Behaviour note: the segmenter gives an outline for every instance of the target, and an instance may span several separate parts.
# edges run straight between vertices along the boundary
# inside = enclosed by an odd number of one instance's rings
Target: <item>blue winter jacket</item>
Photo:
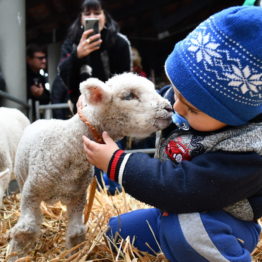
[[[172,157],[173,153],[164,160],[149,157],[147,154],[139,153],[128,154],[121,150],[117,150],[112,157],[107,172],[110,178],[124,186],[125,191],[137,199],[162,210],[173,213],[180,213],[199,212],[215,210],[220,210],[240,202],[248,203],[252,214],[251,220],[256,220],[262,216],[262,159],[261,155],[262,147],[262,142],[260,138],[256,143],[256,149],[252,150],[252,142],[247,149],[240,146],[239,149],[234,151],[218,149],[216,151],[199,149],[199,151],[189,152],[188,161],[186,157],[180,162],[175,161]],[[164,141],[174,134],[175,126],[171,125],[162,132],[162,140]],[[262,126],[261,115],[250,124],[256,128],[256,132],[262,133]],[[168,86],[160,91],[166,94],[171,103],[173,103],[173,91],[169,90],[167,95]],[[219,136],[222,131],[226,134],[237,131],[235,127],[227,127],[223,130],[216,131]],[[210,137],[210,134],[202,132],[197,132],[193,130],[193,135],[197,137],[206,136]],[[165,151],[168,156],[169,150],[166,145]],[[214,132],[211,135],[216,136]]]

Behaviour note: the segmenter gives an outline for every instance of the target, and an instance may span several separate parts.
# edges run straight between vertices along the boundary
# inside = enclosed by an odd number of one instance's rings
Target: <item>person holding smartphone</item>
[[[119,33],[119,29],[117,24],[105,9],[103,9],[102,4],[99,0],[85,0],[82,4],[80,13],[70,27],[68,33],[67,37],[62,46],[61,55],[61,60],[58,67],[58,73],[68,90],[69,96],[74,105],[75,105],[79,96],[79,83],[85,80],[89,77],[96,77],[103,81],[105,81],[115,74],[131,71],[131,59],[130,44],[126,36]],[[94,29],[85,29],[86,21],[88,19],[94,19],[98,19],[98,32],[94,32]]]

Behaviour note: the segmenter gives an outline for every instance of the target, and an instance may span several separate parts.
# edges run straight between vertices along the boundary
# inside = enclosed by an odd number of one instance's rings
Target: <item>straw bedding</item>
[[[106,243],[108,241],[105,236],[105,232],[107,228],[107,222],[110,217],[132,210],[149,207],[144,204],[136,200],[123,192],[115,196],[108,196],[104,190],[97,191],[91,214],[87,224],[87,240],[71,250],[66,249],[64,240],[66,221],[66,208],[60,202],[52,206],[48,206],[44,203],[41,204],[42,214],[43,212],[42,234],[34,249],[30,251],[27,257],[21,258],[16,262],[28,262],[32,261],[43,262],[56,262],[65,261],[69,262],[96,261],[110,262],[113,261],[136,262],[168,262],[161,253],[154,256],[139,251],[132,247],[132,240],[128,239],[121,242],[122,249],[117,249],[117,252],[112,252]],[[4,206],[0,211],[0,261],[6,261],[7,238],[7,234],[9,230],[16,222],[19,216],[19,204],[20,194],[17,194],[4,197]],[[253,254],[254,262],[262,262],[262,239]]]

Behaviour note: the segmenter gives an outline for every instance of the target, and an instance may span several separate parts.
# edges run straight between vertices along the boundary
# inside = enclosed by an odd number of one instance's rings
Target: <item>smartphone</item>
[[[93,29],[94,30],[92,34],[89,36],[94,35],[99,33],[99,19],[97,18],[85,18],[84,29],[85,31],[91,29]]]

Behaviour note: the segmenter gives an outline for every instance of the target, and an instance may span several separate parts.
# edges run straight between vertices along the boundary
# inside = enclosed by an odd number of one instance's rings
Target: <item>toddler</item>
[[[162,133],[157,150],[157,159],[142,153],[129,154],[119,149],[106,132],[102,133],[105,144],[98,144],[83,136],[84,146],[88,161],[106,172],[110,179],[123,185],[125,191],[137,199],[153,206],[152,208],[133,211],[110,219],[109,224],[108,236],[112,238],[116,236],[135,238],[134,245],[141,250],[152,253],[162,251],[170,261],[179,262],[237,262],[251,262],[251,253],[259,240],[260,228],[256,220],[262,216],[262,116],[262,7],[240,6],[229,8],[215,14],[202,23],[183,40],[176,44],[174,49],[167,59],[165,65],[166,73],[171,83],[171,87],[166,87],[160,92],[174,104],[173,123]]]

